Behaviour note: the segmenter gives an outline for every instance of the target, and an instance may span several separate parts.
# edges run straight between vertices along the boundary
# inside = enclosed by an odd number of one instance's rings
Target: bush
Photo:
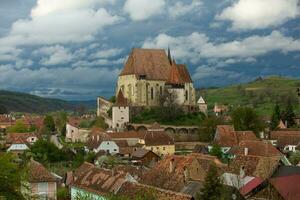
[[[68,195],[69,193],[68,189],[64,187],[60,187],[59,189],[58,187],[57,194],[57,200],[67,200],[68,199]]]

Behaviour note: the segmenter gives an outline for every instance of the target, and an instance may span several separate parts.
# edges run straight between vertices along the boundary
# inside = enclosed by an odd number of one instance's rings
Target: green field
[[[205,99],[208,104],[209,109],[212,110],[215,103],[223,104],[235,107],[239,105],[242,106],[250,106],[254,108],[260,115],[270,115],[276,102],[283,106],[288,98],[290,97],[294,106],[296,112],[299,114],[299,101],[297,95],[297,88],[300,88],[300,80],[283,77],[275,76],[270,76],[272,77],[259,78],[254,81],[244,84],[234,85],[226,87],[213,89],[203,89],[197,91],[197,96],[203,95]]]

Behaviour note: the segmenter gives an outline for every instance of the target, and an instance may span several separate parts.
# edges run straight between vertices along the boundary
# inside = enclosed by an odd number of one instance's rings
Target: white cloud
[[[107,26],[115,24],[123,20],[119,16],[110,14],[105,8],[96,6],[99,1],[94,0],[90,1],[82,0],[67,0],[62,3],[61,0],[38,0],[36,7],[32,9],[31,17],[27,19],[20,19],[13,23],[10,32],[6,37],[0,38],[0,45],[12,46],[21,45],[47,44],[64,43],[68,43],[72,42],[74,43],[92,40],[97,33]]]
[[[33,65],[33,61],[30,59],[17,59],[15,63],[15,67],[18,69],[24,68],[25,67],[29,67]]]
[[[22,50],[15,47],[9,46],[0,46],[0,61],[12,61],[16,60],[19,55],[22,51]]]
[[[200,0],[192,0],[192,2],[188,4],[184,4],[183,2],[179,1],[177,2],[173,5],[168,6],[168,11],[170,16],[174,18],[182,16],[192,12],[199,11],[202,7],[202,1]],[[172,3],[174,2],[172,1],[171,1]]]
[[[160,34],[154,38],[149,38],[144,41],[143,47],[148,48],[165,48],[165,49],[169,46],[171,47],[171,51],[175,58],[181,60],[188,60],[195,63],[199,61],[201,57],[202,58],[232,58],[236,57],[241,58],[245,58],[259,56],[266,54],[273,51],[279,51],[285,53],[295,51],[300,51],[300,39],[295,39],[291,37],[287,37],[278,31],[274,31],[270,34],[265,36],[260,36],[256,35],[245,38],[241,40],[236,40],[224,42],[219,42],[215,43],[210,41],[208,37],[204,34],[196,32],[186,36],[173,37],[166,34]]]
[[[78,61],[72,64],[72,67],[89,67],[100,66],[117,65],[123,64],[125,62],[125,58],[120,58],[116,60],[101,59],[97,59],[93,61],[89,61],[83,60]]]
[[[118,56],[123,50],[119,48],[111,48],[113,49],[100,50],[94,53],[89,57],[93,58],[108,58]]]
[[[39,49],[34,51],[34,54],[39,54],[46,55],[46,57],[43,57],[41,61],[39,62],[43,65],[53,65],[62,64],[70,62],[73,58],[72,52],[71,54],[69,50],[70,49],[64,48],[65,47],[58,45],[53,46],[43,47]]]
[[[216,16],[216,19],[221,20],[228,20],[232,21],[232,30],[239,30],[260,29],[280,25],[290,19],[296,18],[300,14],[300,9],[298,3],[300,2],[297,0],[239,0],[229,7],[225,8],[220,14]]]
[[[129,14],[130,18],[135,21],[145,20],[149,18],[162,13],[164,9],[163,9],[165,5],[165,0],[150,0],[152,1],[146,0],[126,0],[126,1],[123,8],[125,12]]]

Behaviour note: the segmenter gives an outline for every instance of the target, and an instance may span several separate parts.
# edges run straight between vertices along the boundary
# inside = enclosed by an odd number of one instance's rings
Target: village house
[[[234,127],[231,125],[218,125],[216,131],[215,138],[214,136],[213,144],[216,144],[220,146],[222,150],[223,153],[227,153],[232,147],[237,146],[238,146],[241,141],[250,140],[257,141],[259,140],[256,136],[252,131],[235,131]],[[209,146],[209,151],[212,147],[213,146]]]
[[[6,130],[9,126],[10,127],[15,124],[16,120],[15,117],[11,116],[13,115],[6,114],[2,114],[1,116],[0,114],[0,129]]]
[[[161,104],[161,99],[167,92],[173,94],[177,97],[174,99],[179,105],[190,106],[194,107],[196,105],[195,96],[195,91],[192,80],[186,66],[182,64],[177,64],[171,57],[170,51],[166,54],[165,50],[161,49],[145,49],[133,48],[124,67],[119,76],[116,91],[116,97],[121,89],[126,98],[132,106],[157,106]]]
[[[216,103],[215,102],[214,109],[213,110],[216,116],[218,116],[224,113],[228,112],[229,108],[228,110],[228,106],[223,105]]]
[[[274,146],[275,146],[280,149],[283,153],[293,152],[297,151],[296,150],[297,145],[300,143],[300,131],[298,130],[291,130],[283,129],[285,130],[272,131],[270,134],[270,140]]]
[[[132,152],[131,159],[134,161],[139,163],[140,164],[147,166],[152,166],[157,162],[159,161],[160,157],[156,154],[150,150],[148,150],[141,148],[137,148]]]
[[[127,141],[129,146],[135,146],[144,148],[152,151],[156,154],[160,156],[171,155],[175,153],[175,146],[173,138],[170,137],[166,132],[161,130],[162,129],[149,129],[148,131],[142,132],[135,131],[119,132],[108,133],[108,134],[114,141],[119,140],[125,140]]]
[[[8,133],[6,137],[6,147],[8,147],[7,152],[10,152],[16,155],[20,155],[24,153],[24,151],[28,150],[32,144],[33,145],[38,139],[38,136],[34,133]]]
[[[56,175],[50,172],[41,164],[36,161],[32,160],[31,160],[28,165],[29,174],[28,175],[28,182],[24,183],[24,187],[22,190],[23,195],[28,199],[43,199],[56,200],[57,198],[57,183],[59,179]]]
[[[77,118],[70,118],[66,124],[66,136],[65,138],[66,142],[86,142],[88,139],[90,132],[90,130],[85,128],[81,128],[80,125],[80,123],[81,119]]]

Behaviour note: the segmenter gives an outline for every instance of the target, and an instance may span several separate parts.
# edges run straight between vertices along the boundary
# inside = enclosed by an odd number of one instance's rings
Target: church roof
[[[128,106],[128,104],[127,100],[124,96],[122,90],[119,90],[116,100],[115,106],[123,107]]]
[[[181,65],[175,64],[176,68],[172,69],[172,63],[169,59],[164,49],[146,49],[134,48],[129,56],[127,61],[120,75],[120,76],[127,75],[136,75],[138,78],[142,76],[146,79],[151,80],[159,80],[168,81],[170,77],[170,72],[174,73],[173,77],[176,82],[180,81],[181,82],[192,82],[191,78],[187,69],[185,65]]]
[[[206,103],[202,96],[200,96],[199,100],[196,102],[199,104],[205,104]]]

